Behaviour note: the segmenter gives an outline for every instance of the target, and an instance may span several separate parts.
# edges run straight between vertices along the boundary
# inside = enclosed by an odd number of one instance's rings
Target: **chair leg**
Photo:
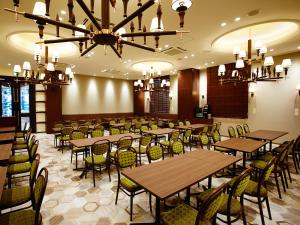
[[[73,152],[71,150],[71,165],[72,163]]]
[[[289,188],[288,185],[287,179],[286,172],[283,166],[282,168],[282,172],[283,174],[286,187],[287,188]]]
[[[95,169],[93,164],[92,166],[93,178],[93,183],[95,188]]]
[[[296,155],[294,156],[293,154],[293,161],[296,173],[298,174],[298,165],[296,164],[298,164],[297,160],[298,160]]]
[[[286,167],[289,178],[290,182],[292,183],[291,173],[290,172],[289,166],[290,165],[286,164]]]
[[[278,193],[280,200],[282,198],[281,195],[281,193],[279,185],[277,173],[275,173],[275,180]]]
[[[281,181],[283,186],[284,192],[286,192],[285,184],[284,181],[283,174],[284,173],[280,172]]]
[[[106,166],[108,173],[110,183],[111,181],[110,170],[110,166],[108,165]]]
[[[118,198],[119,192],[119,183],[118,185],[116,194],[115,205],[117,205]]]
[[[75,161],[76,169],[79,168],[77,166],[77,162],[78,156],[76,151],[75,155],[76,163]]]
[[[262,203],[261,199],[258,199],[259,210],[260,212],[261,219],[262,225],[265,225],[264,217],[263,212]]]
[[[153,213],[152,210],[152,196],[150,192],[149,195],[149,203],[151,215]]]
[[[268,211],[269,219],[272,220],[271,212],[270,207],[268,196],[267,196],[265,200],[266,202],[267,209]]]
[[[240,197],[241,207],[242,213],[243,225],[247,225],[245,213],[244,206],[244,201],[243,196]]]
[[[130,221],[132,221],[133,207],[133,193],[131,193],[130,198]]]

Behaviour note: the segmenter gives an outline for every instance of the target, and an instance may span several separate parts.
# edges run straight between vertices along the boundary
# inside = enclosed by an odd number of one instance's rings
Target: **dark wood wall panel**
[[[46,131],[47,133],[51,133],[53,128],[56,121],[61,121],[62,119],[62,92],[61,87],[52,85],[48,85],[47,87],[46,94]]]
[[[77,114],[67,115],[69,114],[62,115],[62,119],[63,121],[68,120],[74,121],[83,120],[96,119],[113,118],[122,118],[131,117],[135,115],[132,113],[99,113],[97,114]]]
[[[195,107],[199,106],[199,70],[193,69],[188,69],[180,71],[179,70],[178,77],[178,119],[181,120],[193,120],[194,118],[194,111]]]
[[[210,108],[210,111],[213,117],[236,118],[248,118],[248,86],[247,82],[238,83],[231,83],[221,84],[217,75],[218,73],[218,66],[214,67],[207,68],[207,101]],[[236,64],[227,64],[226,67],[227,70],[233,70]]]
[[[144,113],[144,92],[142,91],[134,91],[133,95],[134,97],[134,114],[137,115],[143,115]]]

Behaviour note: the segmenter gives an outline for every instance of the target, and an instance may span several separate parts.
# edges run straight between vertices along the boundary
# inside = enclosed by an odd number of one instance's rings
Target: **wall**
[[[131,81],[105,78],[101,77],[86,76],[78,75],[76,74],[72,85],[66,86],[62,88],[62,115],[87,114],[112,113],[133,113],[133,86]]]
[[[248,119],[243,119],[213,118],[217,121],[222,121],[221,134],[228,135],[227,130],[228,126],[234,126],[237,124],[248,123],[251,129],[251,130],[262,129],[277,130],[288,131],[289,134],[276,140],[279,142],[289,139],[296,138],[300,133],[300,115],[295,115],[295,111],[300,110],[300,97],[296,89],[297,83],[300,83],[300,52],[281,56],[274,57],[275,64],[281,63],[283,58],[291,58],[293,65],[289,70],[287,79],[274,82],[259,82],[256,84],[252,84],[256,90],[253,98],[252,99],[249,93],[248,112]],[[203,70],[200,75],[200,80],[206,80],[206,74]],[[256,69],[255,65],[252,66]]]

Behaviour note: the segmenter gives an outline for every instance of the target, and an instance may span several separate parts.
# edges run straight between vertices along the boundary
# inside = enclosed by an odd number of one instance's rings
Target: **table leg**
[[[272,151],[272,140],[270,140],[269,147],[269,151]]]
[[[210,189],[212,185],[212,176],[209,176],[208,179],[208,189]]]
[[[245,170],[246,166],[246,154],[247,153],[243,152],[243,167]]]
[[[185,203],[189,205],[190,203],[190,188],[189,186],[186,190],[186,194]]]
[[[156,212],[155,217],[155,224],[159,225],[160,223],[160,200],[157,196],[156,198],[156,207],[155,214]]]

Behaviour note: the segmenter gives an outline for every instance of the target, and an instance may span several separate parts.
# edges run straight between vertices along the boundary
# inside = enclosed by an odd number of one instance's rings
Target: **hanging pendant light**
[[[158,29],[158,17],[154,17],[152,20],[150,28],[151,33],[152,32],[159,32],[164,31],[164,27],[162,19],[160,22],[160,29]]]
[[[190,8],[192,4],[192,0],[173,0],[172,3],[172,9],[178,12],[180,19],[180,26],[182,29],[184,25],[184,21],[185,11]]]

